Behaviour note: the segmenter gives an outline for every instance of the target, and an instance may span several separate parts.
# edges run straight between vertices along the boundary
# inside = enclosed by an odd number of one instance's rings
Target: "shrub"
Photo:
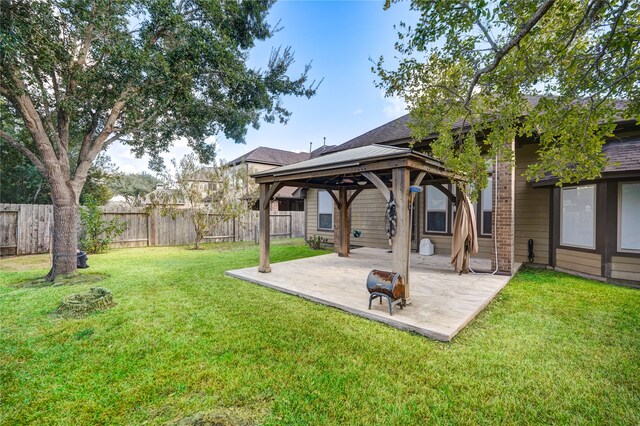
[[[324,244],[328,243],[328,239],[317,235],[315,235],[306,240],[307,245],[312,249],[316,250],[321,249]]]
[[[123,222],[115,218],[109,221],[105,220],[96,200],[92,197],[87,197],[84,207],[80,209],[80,215],[82,226],[82,230],[80,242],[82,249],[89,253],[95,254],[105,252],[111,242],[126,230],[128,222]]]

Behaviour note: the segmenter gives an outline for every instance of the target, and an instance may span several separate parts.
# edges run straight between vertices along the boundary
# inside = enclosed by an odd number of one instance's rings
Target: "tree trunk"
[[[47,280],[52,281],[59,275],[67,275],[75,272],[77,268],[77,248],[78,244],[77,233],[78,203],[75,196],[72,195],[61,202],[53,199],[53,208],[54,228],[52,238],[52,244],[53,262],[52,267],[47,276]]]

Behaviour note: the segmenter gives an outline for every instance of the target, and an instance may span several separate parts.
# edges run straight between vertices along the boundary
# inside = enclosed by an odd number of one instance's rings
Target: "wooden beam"
[[[439,183],[431,183],[431,185],[437,188],[445,194],[451,202],[455,204],[457,201],[456,197],[450,190]]]
[[[361,173],[366,178],[378,188],[387,202],[389,201],[390,197],[390,193],[389,189],[385,183],[374,173],[365,171]]]
[[[261,193],[261,201],[260,205],[262,210],[266,209],[269,210],[269,204],[274,195],[278,192],[277,191],[281,189],[284,185],[283,183],[273,183],[275,184],[271,185],[268,191],[265,195],[265,199],[263,201]]]
[[[392,185],[397,216],[396,227],[396,234],[392,241],[392,250],[393,254],[392,263],[392,271],[400,274],[404,280],[405,292],[403,299],[403,304],[410,303],[409,257],[410,222],[409,213],[409,196],[410,174],[409,169],[403,168],[393,169],[393,176]]]
[[[413,170],[417,170],[424,171],[432,175],[446,177],[450,180],[457,180],[466,181],[467,179],[463,176],[457,175],[449,171],[419,161],[417,160],[411,159],[407,161],[406,166],[407,167]]]
[[[259,214],[259,248],[260,252],[259,256],[260,260],[258,271],[263,273],[267,273],[271,272],[270,263],[270,209],[268,208],[261,208]],[[269,184],[260,184],[260,205],[266,204],[268,206],[268,195],[271,189]],[[273,185],[274,188],[277,185]]]
[[[338,253],[339,257],[348,257],[349,253],[350,234],[349,233],[348,207],[347,192],[344,188],[339,191],[339,197],[340,201],[339,206],[339,227],[340,225],[339,234],[339,249]]]
[[[425,186],[427,184],[433,184],[438,183],[447,184],[451,182],[451,180],[447,178],[440,178],[438,179],[431,179],[424,182]]]
[[[420,186],[423,180],[427,173],[425,171],[421,171],[416,178],[413,183],[413,186]]]
[[[327,190],[327,191],[332,198],[333,198],[334,202],[335,203],[337,208],[340,209],[341,205],[340,201],[333,191],[331,190]]]
[[[366,186],[361,186],[356,184],[352,185],[331,185],[300,181],[288,181],[283,183],[284,186],[288,186],[295,187],[320,189],[331,190],[347,189],[348,190],[356,190],[360,188],[366,188]],[[369,185],[370,189],[374,187],[373,185]]]
[[[348,208],[352,205],[351,204],[355,199],[363,190],[363,188],[360,188],[356,190],[352,193],[347,202],[347,206]]]

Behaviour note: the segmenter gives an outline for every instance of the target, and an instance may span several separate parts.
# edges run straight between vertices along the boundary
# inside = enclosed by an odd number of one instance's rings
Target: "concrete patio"
[[[365,287],[367,277],[371,269],[389,270],[393,256],[384,249],[360,248],[353,250],[347,258],[340,258],[336,253],[309,258],[272,264],[272,273],[260,273],[256,267],[227,271],[227,275],[302,297],[309,300],[338,308],[359,316],[382,322],[397,328],[412,331],[440,341],[449,341],[483,309],[510,280],[509,276],[470,274],[457,275],[451,266],[447,256],[423,256],[415,253],[411,253],[410,284],[411,304],[402,309],[395,307],[390,317],[386,300],[381,306],[376,300],[368,310],[368,293]],[[472,268],[489,270],[490,260],[472,258]],[[521,265],[515,265],[516,271]]]

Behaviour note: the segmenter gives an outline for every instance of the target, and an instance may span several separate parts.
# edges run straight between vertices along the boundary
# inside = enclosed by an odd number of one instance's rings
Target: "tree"
[[[93,196],[88,195],[84,203],[84,207],[79,210],[82,227],[80,242],[82,248],[87,252],[93,254],[101,253],[105,252],[112,241],[126,230],[128,222],[114,218],[109,221],[106,221],[97,201]]]
[[[258,127],[260,120],[286,122],[290,114],[281,104],[282,95],[313,96],[318,85],[307,84],[308,64],[299,77],[292,79],[287,74],[294,57],[289,48],[273,50],[265,69],[252,69],[247,66],[248,55],[256,40],[267,40],[276,30],[265,20],[274,0],[221,1],[215,0],[52,0],[46,1],[0,0],[0,98],[11,112],[0,117],[0,138],[31,161],[48,182],[54,207],[53,263],[49,278],[75,271],[76,225],[79,198],[94,159],[115,140],[122,140],[136,155],[149,154],[154,160],[178,138],[184,138],[203,161],[211,161],[215,151],[206,138],[222,133],[237,142],[242,142],[248,126]]]
[[[95,203],[101,206],[106,204],[112,198],[114,194],[111,188],[113,181],[118,177],[118,168],[111,160],[109,156],[102,152],[97,156],[89,170],[87,176],[79,201],[81,203],[86,203],[90,196]]]
[[[49,186],[46,179],[30,161],[0,139],[0,198],[0,203],[33,204],[52,204]],[[109,156],[102,153],[98,157],[90,169],[80,197],[80,203],[84,202],[88,196],[93,197],[99,205],[104,205],[113,195],[111,188],[112,182],[117,176],[117,168],[110,160]]]
[[[128,204],[132,206],[141,205],[143,197],[153,191],[156,187],[160,180],[150,174],[145,172],[133,173],[119,175],[112,183],[110,188],[115,194],[123,196]]]
[[[250,177],[246,167],[225,165],[221,162],[215,163],[211,166],[203,166],[198,163],[197,158],[193,153],[184,157],[179,164],[173,161],[175,172],[173,176],[169,175],[165,177],[165,190],[152,193],[150,199],[152,208],[159,208],[163,215],[169,214],[173,217],[180,215],[187,217],[192,221],[195,233],[194,248],[199,250],[199,244],[218,224],[239,218],[250,211],[258,195],[257,186]]]
[[[512,161],[513,151],[504,147],[517,135],[539,139],[538,161],[529,167],[526,177],[537,180],[549,172],[559,178],[559,185],[598,177],[606,161],[601,149],[606,137],[611,136],[616,117],[632,118],[640,116],[640,3],[626,0],[535,0],[501,1],[471,0],[432,1],[413,0],[410,7],[421,15],[414,28],[402,22],[396,45],[398,65],[389,71],[382,56],[374,68],[379,78],[378,84],[390,95],[403,96],[411,111],[413,139],[418,141],[437,134],[437,140],[431,144],[432,153],[454,171],[466,175],[479,190],[487,184],[486,164],[483,155]],[[462,125],[452,132],[455,122]],[[387,0],[385,8],[396,2]]]

